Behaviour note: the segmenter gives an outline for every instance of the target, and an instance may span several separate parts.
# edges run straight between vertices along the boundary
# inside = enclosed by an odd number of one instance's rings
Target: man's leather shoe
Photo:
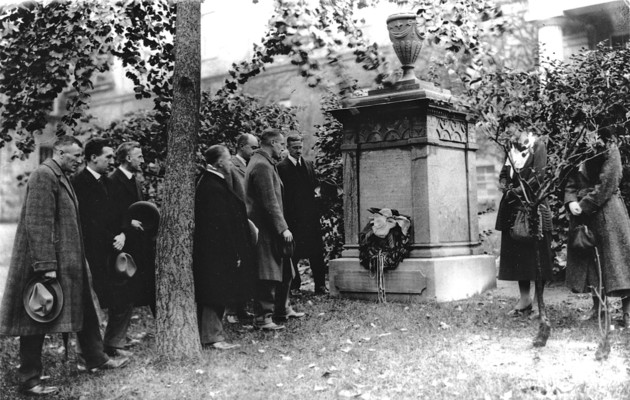
[[[122,368],[126,366],[129,362],[129,358],[124,357],[124,358],[113,359],[109,359],[108,361],[101,365],[97,367],[89,369],[92,374],[93,373],[99,372],[105,370],[109,370]]]
[[[306,314],[303,312],[297,312],[291,308],[287,311],[286,315],[279,315],[274,317],[274,319],[280,322],[285,322],[292,318],[297,319],[303,318]]]
[[[324,286],[319,286],[321,287],[316,287],[314,292],[316,296],[317,295],[327,295],[329,294],[329,290]]]
[[[300,289],[291,289],[290,292],[290,296],[293,297],[301,297],[302,295]]]
[[[45,386],[40,383],[35,386],[29,388],[25,388],[21,390],[22,393],[27,395],[34,396],[44,396],[54,394],[58,392],[58,387],[52,386]]]
[[[240,345],[238,344],[233,344],[223,341],[219,341],[221,342],[216,342],[209,345],[209,347],[220,350],[229,350],[234,349],[240,347]]]
[[[263,322],[255,322],[254,324],[254,328],[259,329],[273,331],[282,330],[286,327],[282,325],[278,325],[271,320],[267,320]]]
[[[104,351],[108,356],[113,357],[131,357],[133,354],[133,352],[126,350],[115,348],[106,348]]]
[[[238,312],[238,318],[242,320],[245,319],[250,319],[254,318],[254,314],[245,310],[242,310]]]
[[[126,342],[124,346],[127,350],[128,349],[137,345],[141,343],[141,340],[135,339],[127,338]]]

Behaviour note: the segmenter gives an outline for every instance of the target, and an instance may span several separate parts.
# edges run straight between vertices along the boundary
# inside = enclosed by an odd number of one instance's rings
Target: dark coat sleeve
[[[265,214],[264,219],[274,228],[275,232],[280,234],[289,228],[284,217],[282,207],[281,209],[282,199],[277,198],[273,177],[276,173],[274,167],[268,163],[259,163],[256,169],[252,169],[250,180],[262,207],[261,208]]]
[[[599,182],[585,194],[579,202],[579,204],[585,214],[591,214],[598,211],[613,195],[618,189],[622,176],[622,167],[620,155],[616,144],[610,143],[607,149],[607,153],[599,175]]]

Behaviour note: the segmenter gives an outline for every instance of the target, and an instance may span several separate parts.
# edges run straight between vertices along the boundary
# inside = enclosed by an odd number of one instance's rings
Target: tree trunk
[[[195,163],[195,146],[199,128],[200,86],[200,2],[193,0],[180,0],[177,4],[177,20],[175,42],[175,54],[172,113],[168,128],[168,147],[163,194],[162,216],[158,239],[156,283],[157,299],[157,350],[160,355],[171,358],[192,357],[200,355],[201,349],[198,330],[192,267],[193,233],[194,227]]]

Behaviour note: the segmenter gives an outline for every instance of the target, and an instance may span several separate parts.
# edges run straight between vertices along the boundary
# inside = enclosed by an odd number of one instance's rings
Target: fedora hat
[[[292,256],[294,251],[295,245],[295,241],[288,242],[287,243],[281,235],[276,241],[275,250],[277,255],[282,258],[287,258]]]
[[[135,274],[137,270],[137,267],[133,258],[130,254],[124,252],[120,252],[116,257],[114,264],[114,269],[119,277],[128,278],[132,278]]]
[[[64,300],[61,286],[59,282],[56,278],[49,278],[42,275],[37,275],[30,279],[24,289],[23,294],[23,302],[26,312],[30,318],[37,322],[44,323],[52,322],[59,316],[63,307]]]
[[[154,203],[147,201],[139,201],[129,205],[128,212],[129,220],[137,220],[142,222],[144,230],[154,232],[156,233],[159,225],[160,215],[158,208]]]

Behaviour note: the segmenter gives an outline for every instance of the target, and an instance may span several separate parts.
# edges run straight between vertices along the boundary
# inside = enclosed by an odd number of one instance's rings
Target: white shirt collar
[[[97,181],[101,178],[101,174],[95,171],[88,166],[86,166],[86,168],[94,177]]]
[[[294,166],[297,166],[298,162],[298,159],[297,159],[293,157],[289,154],[288,156],[289,160],[293,163]]]
[[[207,171],[212,173],[218,176],[223,179],[225,179],[225,176],[213,167],[209,165],[207,165]]]
[[[130,172],[123,167],[121,166],[119,166],[119,171],[120,169],[123,173],[127,178],[127,179],[131,179],[133,177],[133,173]]]
[[[240,160],[243,164],[243,165],[247,165],[247,162],[243,157],[238,154],[236,154],[235,157]]]

